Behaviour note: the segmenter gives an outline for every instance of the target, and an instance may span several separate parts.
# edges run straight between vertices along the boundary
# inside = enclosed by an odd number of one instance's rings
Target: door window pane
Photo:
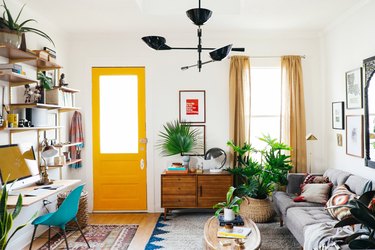
[[[102,75],[99,79],[100,103],[100,152],[105,154],[106,153],[138,153],[138,77],[135,75]]]

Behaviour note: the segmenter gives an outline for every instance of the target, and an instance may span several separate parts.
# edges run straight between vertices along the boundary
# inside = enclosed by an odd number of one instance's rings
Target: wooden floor
[[[159,213],[131,213],[127,214],[90,214],[89,219],[89,224],[138,224],[139,226],[128,250],[137,250],[144,249],[150,237],[158,219],[160,215]],[[48,238],[48,234],[46,233],[40,237],[34,240],[33,249],[37,249],[47,242]],[[24,248],[25,250],[29,248]]]

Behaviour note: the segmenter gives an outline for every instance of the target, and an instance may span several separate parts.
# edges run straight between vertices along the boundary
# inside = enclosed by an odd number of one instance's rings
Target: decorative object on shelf
[[[50,180],[48,174],[48,162],[47,160],[56,156],[57,154],[58,156],[58,150],[56,150],[54,146],[50,145],[48,145],[48,142],[46,138],[45,138],[42,143],[41,158],[44,160],[45,164],[44,166],[40,166],[40,168],[41,180],[36,183],[38,185],[46,185],[51,184],[54,182]]]
[[[201,144],[201,140],[199,140],[199,131],[197,128],[193,128],[189,123],[179,123],[177,120],[173,122],[168,122],[163,126],[164,130],[159,133],[160,140],[157,146],[160,149],[163,156],[170,156],[178,154],[184,155],[190,153],[194,149],[199,149],[204,147]],[[190,157],[186,156],[185,159]]]
[[[70,127],[69,136],[69,141],[73,143],[81,143],[81,144],[74,146],[73,146],[69,148],[70,152],[70,154],[73,160],[77,159],[81,159],[81,151],[84,146],[84,136],[82,124],[82,115],[79,111],[75,111],[73,115]],[[70,168],[81,168],[82,166],[82,161],[79,161],[79,162],[69,165]]]
[[[18,127],[19,115],[17,114],[8,114],[7,117],[8,123],[8,127],[12,128],[16,128]]]
[[[151,48],[155,50],[169,50],[173,49],[180,50],[197,50],[198,54],[198,60],[197,64],[183,67],[180,69],[185,70],[192,67],[198,67],[199,73],[203,65],[211,62],[220,61],[226,57],[227,57],[230,51],[236,51],[243,52],[246,50],[243,48],[232,48],[232,44],[223,47],[218,49],[202,47],[202,31],[201,26],[207,21],[208,21],[212,14],[212,10],[201,8],[201,0],[199,0],[198,8],[191,9],[185,12],[188,17],[194,24],[198,26],[197,32],[198,38],[198,43],[197,47],[171,47],[166,44],[166,38],[159,36],[148,36],[142,37],[142,40]],[[201,55],[202,50],[214,50],[209,53],[211,60],[202,62]]]
[[[206,119],[206,94],[205,90],[180,90],[179,93],[179,120],[182,124],[184,122],[193,123],[205,123]]]
[[[365,158],[365,166],[372,167],[370,168],[375,168],[375,118],[374,112],[375,108],[375,79],[374,75],[375,71],[375,56],[366,59],[363,61],[364,67],[365,82],[364,93],[364,106],[365,128],[365,147],[366,151]]]
[[[30,22],[37,22],[33,19],[30,19],[23,21],[18,22],[21,14],[25,6],[23,5],[16,18],[13,17],[4,0],[3,0],[3,4],[4,12],[0,21],[0,43],[9,44],[17,48],[20,46],[21,42],[22,34],[27,32],[34,33],[48,40],[55,46],[53,41],[47,34],[42,31],[38,29],[24,26]],[[24,49],[26,49],[26,45],[23,45]]]
[[[31,88],[29,84],[26,84],[25,87],[24,95],[25,99],[25,103],[33,103],[34,100],[32,100],[32,96],[34,93]]]
[[[316,136],[311,133],[310,132],[307,136],[306,134],[306,141],[309,142],[315,141],[318,140]],[[312,167],[312,152],[310,147],[309,154],[310,160],[309,165],[308,172],[311,173]]]
[[[332,102],[332,128],[335,129],[339,129],[343,130],[344,128],[344,106],[344,102]]]
[[[255,222],[266,222],[273,218],[275,212],[268,197],[274,190],[276,185],[287,185],[287,174],[292,167],[291,165],[290,156],[285,154],[292,149],[285,144],[280,142],[276,139],[273,139],[268,135],[258,139],[268,144],[262,150],[258,150],[245,143],[242,147],[235,145],[230,141],[226,144],[234,150],[237,154],[237,165],[232,168],[225,169],[239,178],[242,184],[237,187],[238,196],[239,195],[244,197],[244,201],[241,206],[241,215],[251,219]],[[254,156],[259,153],[261,154],[261,158],[260,162]]]
[[[40,92],[44,90],[38,86],[36,86],[33,92],[33,99],[34,103],[38,103],[43,102],[42,99],[42,92]]]
[[[211,148],[205,153],[204,158],[206,160],[212,160],[217,159],[221,156],[222,160],[219,167],[212,168],[211,167],[210,172],[221,172],[224,165],[225,165],[227,158],[226,152],[222,149],[218,148]]]
[[[29,222],[29,221],[17,227],[12,234],[8,237],[9,232],[12,230],[12,226],[14,221],[18,216],[22,208],[22,196],[20,193],[18,196],[16,205],[12,213],[7,207],[8,193],[7,186],[7,182],[6,180],[3,186],[3,187],[0,191],[1,195],[0,196],[1,203],[0,204],[0,209],[2,214],[0,217],[0,222],[2,226],[2,229],[0,235],[0,250],[5,250],[7,247],[13,236],[20,230],[26,226]],[[31,218],[32,219],[34,218],[36,214]]]
[[[59,84],[60,87],[67,87],[68,85],[68,84],[67,82],[66,84],[65,75],[63,72],[60,77]]]
[[[43,87],[44,88],[48,90],[52,90],[54,85],[53,83],[53,79],[45,74],[46,73],[38,72],[37,77],[37,81],[38,79]]]
[[[347,115],[346,118],[347,129],[346,130],[346,154],[358,157],[363,158],[363,115]]]
[[[231,221],[235,220],[235,215],[240,213],[240,204],[241,204],[243,200],[237,196],[233,196],[233,192],[237,189],[232,186],[231,186],[228,191],[226,195],[226,201],[222,202],[220,202],[214,205],[213,208],[216,209],[215,216],[218,217],[223,210],[224,214],[224,218],[223,216],[224,221]]]
[[[341,147],[342,147],[342,134],[341,133],[337,133],[336,135],[337,141],[337,145]]]
[[[359,68],[346,72],[346,103],[347,109],[359,109],[363,107],[362,102],[362,68]]]

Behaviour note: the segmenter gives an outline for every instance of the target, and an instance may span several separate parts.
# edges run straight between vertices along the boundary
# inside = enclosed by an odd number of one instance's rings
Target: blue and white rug
[[[169,250],[199,250],[204,249],[203,238],[203,234],[205,222],[214,214],[212,213],[185,213],[181,210],[168,217],[167,221],[163,221],[162,215],[159,219],[156,225],[149,241],[144,250],[164,249]],[[269,223],[256,223],[260,231],[262,239],[262,243],[261,250],[278,249],[290,249],[296,250],[301,248],[297,241],[285,226],[284,227],[280,227],[278,222],[273,222]]]

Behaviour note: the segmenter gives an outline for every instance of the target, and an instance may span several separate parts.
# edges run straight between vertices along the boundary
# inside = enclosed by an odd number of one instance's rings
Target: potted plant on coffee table
[[[291,150],[289,146],[274,139],[267,135],[259,139],[266,143],[266,147],[261,150],[254,149],[250,144],[245,143],[242,147],[235,145],[230,141],[226,144],[230,147],[237,153],[237,165],[226,170],[238,177],[240,182],[236,191],[238,195],[244,197],[244,201],[241,206],[241,214],[244,216],[249,218],[255,222],[265,222],[270,220],[274,215],[274,210],[268,196],[274,191],[277,184],[286,184],[288,171],[292,168],[290,158],[290,156],[284,153]],[[260,154],[260,160],[256,158],[256,154]]]
[[[228,191],[226,196],[226,200],[227,201],[218,203],[212,207],[215,209],[217,209],[215,213],[215,215],[217,218],[222,211],[224,214],[223,219],[224,217],[224,221],[232,221],[235,219],[235,215],[239,213],[240,209],[240,204],[242,203],[242,199],[236,196],[233,197],[233,192],[234,194],[235,188],[231,186]]]
[[[28,32],[36,34],[45,38],[50,41],[54,45],[55,45],[53,41],[47,34],[42,31],[38,29],[25,26],[31,22],[37,22],[33,19],[28,19],[24,21],[19,21],[19,19],[25,6],[24,4],[15,19],[12,15],[6,4],[4,0],[3,0],[3,4],[4,12],[0,20],[0,43],[4,44],[8,44],[18,48],[21,43],[21,39],[24,34]]]
[[[163,126],[164,130],[159,133],[160,140],[157,146],[161,151],[162,156],[171,156],[179,154],[182,155],[190,152],[194,149],[199,149],[203,147],[199,142],[200,134],[198,129],[193,129],[189,123],[181,123],[177,120],[172,122],[168,122]],[[188,166],[191,157],[186,155],[182,157],[183,163],[184,161],[184,166]]]

